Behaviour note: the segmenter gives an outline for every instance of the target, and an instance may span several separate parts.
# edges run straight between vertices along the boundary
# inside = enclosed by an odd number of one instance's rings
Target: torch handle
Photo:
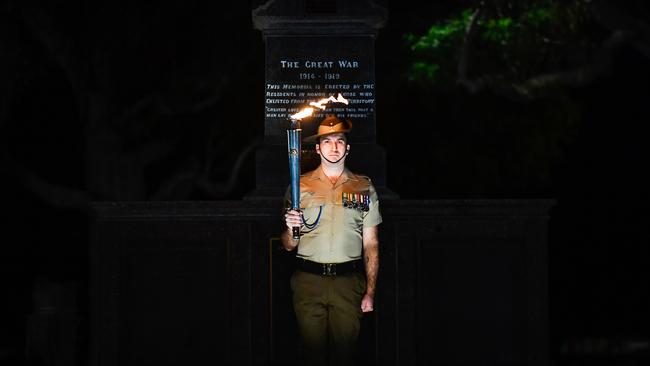
[[[301,128],[293,128],[288,130],[287,129],[289,163],[290,181],[291,195],[292,209],[296,210],[300,210],[300,164],[301,142]],[[300,227],[292,227],[293,239],[300,239]]]

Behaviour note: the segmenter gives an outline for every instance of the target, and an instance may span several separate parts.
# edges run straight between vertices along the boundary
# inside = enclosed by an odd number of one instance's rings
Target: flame
[[[331,96],[328,98],[321,99],[317,102],[310,102],[309,105],[314,106],[322,110],[323,110],[327,107],[323,104],[326,104],[331,101],[334,102],[339,102],[348,105],[348,100],[343,97],[339,92],[337,98],[334,98],[334,96]]]
[[[310,102],[309,105],[314,106],[322,110],[326,108],[326,104],[330,102],[336,102],[343,103],[348,105],[348,100],[343,97],[339,92],[337,97],[331,96],[329,98],[325,98],[321,99],[317,102]],[[314,108],[306,107],[297,113],[289,116],[294,120],[299,120],[312,115]]]
[[[290,116],[291,119],[295,120],[299,120],[312,115],[314,109],[310,107],[306,107],[297,113]]]

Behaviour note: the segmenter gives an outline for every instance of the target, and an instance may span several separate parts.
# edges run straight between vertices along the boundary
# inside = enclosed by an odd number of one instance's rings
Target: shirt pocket
[[[325,197],[321,195],[307,194],[301,198],[301,208],[303,215],[305,221],[309,224],[313,224],[317,220],[318,220],[324,205],[325,205]]]
[[[338,209],[342,211],[343,218],[345,226],[352,229],[356,231],[360,231],[363,225],[363,219],[364,213],[362,210],[356,209],[352,207],[345,207],[340,201],[337,204]]]

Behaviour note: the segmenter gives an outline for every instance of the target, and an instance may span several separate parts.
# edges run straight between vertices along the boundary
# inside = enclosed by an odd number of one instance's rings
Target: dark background
[[[253,152],[263,137],[263,43],[260,33],[252,28],[248,2],[167,2],[160,4],[73,1],[46,5],[28,1],[0,2],[0,128],[3,204],[0,276],[3,296],[0,323],[0,362],[26,363],[30,320],[48,297],[46,290],[56,284],[65,288],[78,329],[81,360],[87,343],[88,229],[87,204],[92,201],[203,200],[240,199],[255,187]],[[650,96],[649,54],[642,52],[647,33],[617,48],[606,70],[587,84],[562,89],[577,107],[575,123],[561,133],[555,144],[539,143],[545,158],[540,160],[527,149],[549,127],[526,119],[531,113],[551,116],[557,105],[546,100],[521,103],[487,91],[478,93],[433,91],[408,81],[406,75],[412,56],[403,39],[403,33],[424,33],[430,25],[469,3],[435,2],[425,6],[399,0],[389,3],[389,22],[379,33],[376,46],[377,123],[378,143],[386,149],[388,187],[406,199],[467,198],[556,198],[558,203],[551,212],[549,245],[551,358],[559,361],[571,356],[604,357],[632,341],[641,344],[637,354],[647,357],[650,338],[648,194],[648,120],[646,112]],[[641,2],[623,10],[636,12],[642,30],[648,29]]]

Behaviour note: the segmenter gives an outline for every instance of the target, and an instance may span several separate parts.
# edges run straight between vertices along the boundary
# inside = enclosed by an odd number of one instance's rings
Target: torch
[[[291,210],[300,211],[300,169],[301,147],[301,128],[300,123],[301,119],[312,115],[314,108],[306,107],[299,112],[290,116],[290,127],[287,131],[288,151],[291,198]],[[331,97],[322,99],[317,102],[310,102],[309,104],[323,110],[327,107],[324,105],[331,101],[343,103],[347,105],[348,101],[339,93],[337,98]],[[300,227],[292,227],[293,239],[300,239]]]
[[[290,116],[290,127],[287,131],[288,150],[291,197],[291,209],[298,211],[300,210],[300,172],[301,138],[301,131],[300,120],[305,117],[311,115],[313,108],[305,108],[300,112]],[[300,227],[292,227],[293,239],[300,239]]]

